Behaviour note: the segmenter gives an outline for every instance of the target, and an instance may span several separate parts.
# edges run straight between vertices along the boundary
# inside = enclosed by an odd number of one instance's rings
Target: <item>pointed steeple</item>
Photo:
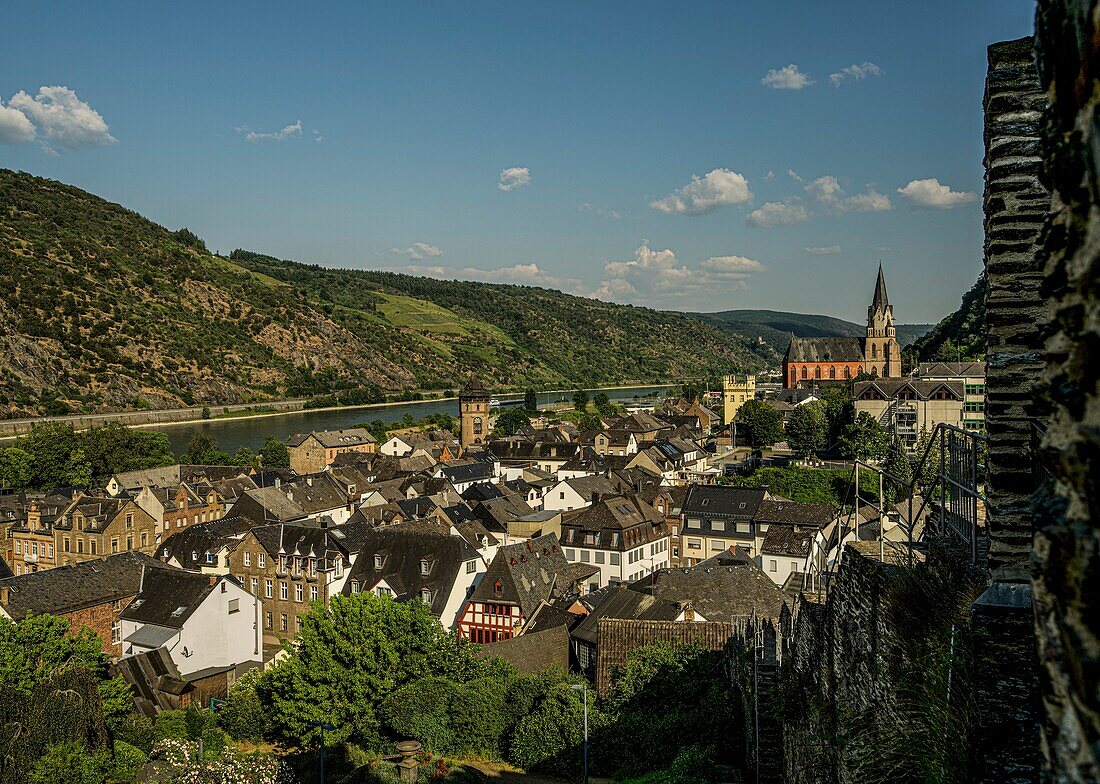
[[[884,310],[889,304],[882,265],[880,261],[875,290],[871,307],[872,312]]]

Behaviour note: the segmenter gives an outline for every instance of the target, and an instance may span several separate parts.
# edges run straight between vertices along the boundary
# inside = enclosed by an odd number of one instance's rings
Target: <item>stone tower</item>
[[[487,441],[490,430],[490,397],[477,378],[472,376],[468,384],[459,394],[460,422],[460,441],[462,446],[479,445]]]
[[[869,308],[864,349],[866,372],[875,374],[881,378],[900,378],[902,374],[900,347],[897,340],[892,307],[889,302],[882,267],[880,263],[872,304]]]
[[[723,400],[724,404],[723,415],[723,422],[726,426],[732,423],[739,409],[744,402],[755,399],[756,384],[755,375],[748,375],[743,380],[734,375],[728,375],[723,378]]]

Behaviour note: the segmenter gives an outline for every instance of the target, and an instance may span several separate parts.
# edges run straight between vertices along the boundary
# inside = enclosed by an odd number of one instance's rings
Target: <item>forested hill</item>
[[[710,313],[696,313],[692,315],[730,332],[753,339],[760,339],[780,357],[784,354],[792,337],[864,337],[866,326],[829,316],[765,310],[742,309]],[[896,329],[899,342],[904,346],[915,341],[931,329],[931,324],[897,324]]]
[[[985,354],[984,333],[985,315],[986,279],[983,273],[978,279],[974,286],[964,294],[959,308],[939,322],[924,336],[912,345],[911,350],[921,361],[983,359]]]
[[[763,366],[746,339],[684,315],[604,303],[537,288],[431,280],[393,274],[324,269],[237,251],[232,260],[209,253],[202,241],[188,230],[172,231],[75,187],[0,168],[0,416],[258,401],[375,386],[390,390],[457,387],[471,371],[478,371],[488,385],[585,386],[622,381],[709,376]]]

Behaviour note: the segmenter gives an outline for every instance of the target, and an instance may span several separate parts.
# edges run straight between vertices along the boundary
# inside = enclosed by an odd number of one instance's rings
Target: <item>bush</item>
[[[110,781],[119,784],[128,784],[135,780],[148,760],[147,754],[140,749],[124,741],[115,740],[113,744],[114,754],[114,770]]]
[[[139,750],[146,755],[150,753],[157,739],[156,732],[152,720],[138,713],[134,713],[122,721],[114,730],[115,743],[122,742]]]
[[[248,672],[238,679],[229,690],[225,702],[215,714],[218,726],[227,732],[231,738],[241,740],[261,740],[265,735],[268,728],[267,716],[258,696],[256,688],[262,674],[259,668]]]
[[[686,747],[677,755],[669,769],[666,781],[670,784],[695,784],[699,782],[711,782],[716,780],[715,753],[713,748],[693,745]]]
[[[583,707],[577,692],[565,683],[560,683],[549,690],[532,711],[519,720],[513,731],[509,751],[509,761],[526,770],[537,770],[566,775],[571,775],[580,767],[583,747]],[[590,706],[589,715],[589,725],[599,724]]]
[[[26,780],[30,784],[102,784],[106,777],[111,764],[109,755],[101,751],[93,752],[84,744],[78,741],[68,741],[49,746],[45,754],[35,761]]]
[[[155,719],[154,732],[154,740],[159,742],[166,739],[175,740],[188,740],[190,736],[185,710],[170,710],[161,712]]]

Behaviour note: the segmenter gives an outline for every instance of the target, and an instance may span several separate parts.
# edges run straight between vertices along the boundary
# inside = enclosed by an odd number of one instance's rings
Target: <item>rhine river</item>
[[[458,417],[458,404],[456,400],[434,400],[341,409],[287,412],[265,416],[216,419],[200,422],[136,427],[164,433],[169,439],[173,452],[178,455],[183,453],[189,440],[197,433],[206,433],[216,439],[221,449],[231,455],[242,445],[257,450],[269,434],[281,440],[298,433],[346,428],[376,419],[389,423],[401,421],[407,413],[418,420],[430,414],[445,413]],[[622,402],[661,395],[668,389],[668,385],[643,386],[587,390],[590,396],[603,390],[612,401]],[[539,407],[546,407],[571,401],[572,391],[558,392],[540,392],[538,396]],[[522,402],[522,395],[498,395],[502,404]]]

